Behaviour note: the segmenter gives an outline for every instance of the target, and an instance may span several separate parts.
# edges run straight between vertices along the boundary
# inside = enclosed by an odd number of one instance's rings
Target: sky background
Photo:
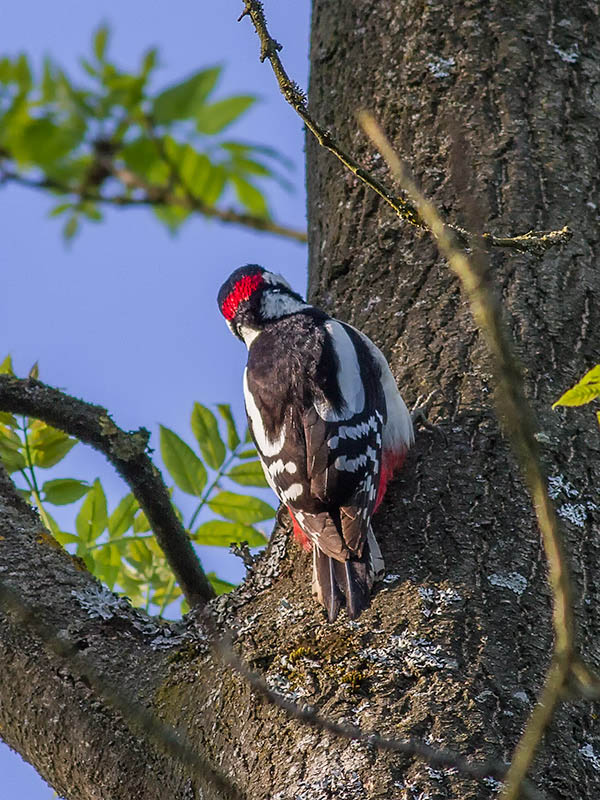
[[[56,200],[32,191],[9,186],[0,189],[0,361],[11,352],[17,374],[24,375],[38,359],[41,379],[83,399],[106,406],[122,429],[150,428],[153,447],[158,448],[157,423],[165,424],[190,441],[189,418],[193,402],[230,402],[240,422],[243,418],[241,378],[246,350],[228,331],[214,301],[220,284],[236,266],[254,262],[283,273],[302,294],[306,287],[306,246],[282,239],[192,217],[174,239],[147,209],[106,209],[104,223],[85,226],[69,248],[62,242],[60,220],[46,218]],[[59,0],[52,3],[23,0],[3,5],[0,29],[0,56],[26,52],[37,70],[48,53],[73,76],[83,77],[77,58],[91,53],[91,32],[101,23],[108,23],[112,30],[109,54],[121,67],[134,67],[147,47],[158,46],[160,59],[152,87],[160,89],[203,67],[222,64],[225,69],[214,100],[236,93],[258,95],[261,101],[227,132],[229,137],[274,146],[294,162],[291,195],[272,184],[266,192],[275,220],[299,229],[305,226],[304,143],[301,123],[279,94],[270,66],[259,62],[257,38],[249,19],[236,23],[243,6],[239,0],[174,0],[168,4],[138,0],[97,0],[93,3]],[[310,0],[266,0],[265,7],[271,34],[285,45],[281,55],[292,78],[307,88]],[[56,796],[27,763],[0,742],[0,800],[48,800]],[[79,444],[60,466],[60,477],[102,478],[111,510],[128,489],[99,454]],[[239,561],[218,548],[202,548],[204,567],[233,582],[242,576]]]

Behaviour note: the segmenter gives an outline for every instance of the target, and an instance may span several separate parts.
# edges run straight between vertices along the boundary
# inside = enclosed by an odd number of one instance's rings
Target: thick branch
[[[32,379],[23,380],[7,375],[0,375],[0,410],[34,417],[62,430],[103,453],[129,485],[149,520],[156,538],[172,569],[190,606],[202,606],[215,594],[201,566],[188,536],[174,512],[168,493],[160,473],[147,454],[149,434],[145,429],[128,433],[117,427],[104,408],[86,403]]]
[[[498,382],[497,396],[504,422],[531,494],[546,555],[553,600],[553,623],[555,639],[552,661],[538,705],[534,708],[514,755],[513,762],[507,775],[502,800],[517,800],[524,779],[562,692],[569,679],[572,667],[577,660],[571,584],[566,556],[556,514],[547,492],[547,483],[541,467],[532,412],[524,392],[524,383],[513,351],[508,332],[503,324],[499,303],[487,282],[483,266],[457,248],[437,211],[408,177],[401,161],[374,119],[369,114],[361,114],[361,122],[366,132],[385,159],[395,177],[413,199],[426,223],[435,237],[440,250],[459,279],[470,302],[473,316],[494,358]]]
[[[243,0],[245,8],[239,19],[250,16],[261,43],[260,61],[269,60],[281,91],[285,99],[301,118],[306,126],[316,138],[320,145],[328,150],[361,181],[380,196],[395,212],[400,218],[412,225],[425,230],[429,229],[416,204],[410,200],[396,194],[384,186],[377,178],[341,147],[330,132],[319,124],[308,112],[306,96],[296,83],[289,77],[278,54],[283,47],[269,34],[261,0]],[[481,237],[454,225],[447,225],[456,241],[467,248],[475,244],[481,247],[482,237],[486,248],[497,247],[508,248],[540,255],[552,247],[568,242],[573,234],[567,226],[558,231],[544,232],[533,231],[512,237],[498,237],[488,232]]]
[[[27,627],[33,633],[56,655],[67,663],[70,670],[74,671],[122,716],[137,735],[150,740],[164,753],[187,767],[198,779],[209,781],[223,797],[239,800],[242,796],[232,784],[204,758],[190,746],[179,732],[164,723],[148,708],[127,696],[118,686],[108,681],[86,660],[77,644],[52,628],[34,608],[28,607],[4,581],[0,579],[0,605],[18,625]]]
[[[162,187],[146,185],[138,178],[135,183],[136,188],[142,188],[145,193],[142,197],[133,197],[128,194],[120,195],[106,195],[85,187],[72,187],[48,177],[37,180],[3,169],[0,175],[0,184],[11,182],[29,188],[41,190],[49,189],[63,195],[72,195],[76,201],[89,201],[107,206],[128,207],[181,207],[209,218],[214,218],[224,223],[235,224],[254,230],[275,234],[303,243],[307,241],[306,232],[278,224],[274,221],[250,214],[241,213],[231,209],[220,209],[206,204],[197,198],[189,195],[179,196]],[[134,176],[128,170],[127,175]]]
[[[191,743],[192,732],[178,723],[175,729],[156,716],[157,696],[169,675],[172,648],[182,642],[172,624],[151,617],[100,586],[94,577],[45,534],[33,509],[20,497],[0,464],[0,689],[0,737],[29,760],[61,796],[83,800],[161,800],[165,797],[188,797],[192,782],[206,791],[205,797],[239,800],[240,794],[219,769],[212,766],[205,748],[198,749],[197,738]]]

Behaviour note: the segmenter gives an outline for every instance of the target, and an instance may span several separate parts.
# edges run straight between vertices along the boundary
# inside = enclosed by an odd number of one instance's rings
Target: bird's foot
[[[446,434],[442,431],[439,425],[432,424],[427,418],[433,404],[434,397],[439,393],[439,389],[435,389],[426,396],[421,394],[417,399],[416,402],[411,410],[410,415],[414,427],[418,426],[427,430],[441,435],[447,443]]]

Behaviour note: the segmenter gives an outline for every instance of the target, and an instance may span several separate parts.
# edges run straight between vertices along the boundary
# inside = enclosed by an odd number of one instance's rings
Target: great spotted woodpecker
[[[290,512],[297,540],[313,554],[313,592],[326,608],[330,622],[336,619],[344,599],[349,618],[355,619],[368,605],[374,579],[383,577],[384,563],[371,526],[371,517],[383,498],[389,479],[402,464],[413,439],[412,421],[384,356],[365,334],[306,303],[281,276],[252,264],[236,269],[219,290],[218,305],[232,332],[246,343],[249,358],[244,375],[244,396],[250,431],[257,448],[267,482]]]

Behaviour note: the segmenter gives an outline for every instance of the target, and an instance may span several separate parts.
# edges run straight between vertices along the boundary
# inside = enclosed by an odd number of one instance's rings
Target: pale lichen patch
[[[575,504],[571,503],[565,503],[557,509],[557,514],[562,518],[570,522],[577,527],[584,527],[588,515],[588,511],[586,507],[583,503],[579,503]]]
[[[519,596],[522,595],[527,587],[528,583],[527,579],[523,576],[516,572],[511,572],[506,574],[497,574],[495,573],[488,576],[488,581],[494,586],[507,589],[513,592]]]
[[[426,587],[422,586],[418,588],[418,592],[423,602],[422,612],[425,617],[438,616],[452,610],[452,606],[462,600],[461,595],[455,590],[449,587]]]
[[[130,608],[127,600],[116,595],[103,586],[99,585],[87,586],[81,590],[74,590],[70,593],[78,602],[81,607],[86,611],[90,617],[107,620],[117,615],[120,610],[126,610]]]
[[[406,632],[398,636],[392,636],[388,647],[378,648],[367,648],[358,653],[363,659],[379,664],[396,665],[410,668],[413,670],[420,671],[426,668],[435,669],[455,669],[459,666],[456,660],[444,654],[442,647],[421,637]]]
[[[577,63],[580,57],[579,49],[577,43],[575,43],[567,50],[563,50],[550,40],[546,41],[563,62],[573,64]]]
[[[444,58],[440,56],[433,56],[427,63],[427,67],[430,73],[436,78],[440,79],[449,77],[450,73],[457,63],[451,55],[449,58]]]
[[[600,771],[600,756],[595,752],[591,743],[587,743],[580,748],[579,747],[579,752],[592,766],[596,770]]]

